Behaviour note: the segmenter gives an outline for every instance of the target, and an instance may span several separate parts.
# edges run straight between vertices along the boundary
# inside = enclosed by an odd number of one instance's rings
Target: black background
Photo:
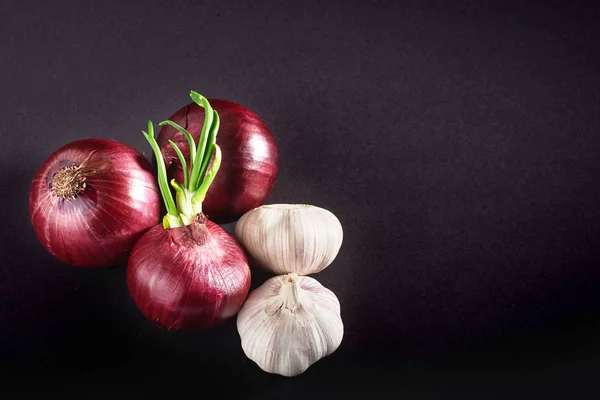
[[[213,386],[223,395],[265,399],[399,394],[406,398],[533,398],[598,396],[597,378],[600,365],[600,143],[600,80],[599,15],[595,2],[339,1],[164,1],[0,1],[0,101],[1,159],[0,348],[3,398],[21,398],[29,392],[77,394],[83,398],[204,397]],[[345,333],[341,348],[294,379],[266,374],[244,356],[233,320],[202,334],[164,332],[144,320],[126,291],[123,266],[108,270],[82,270],[55,261],[36,240],[26,207],[31,179],[44,160],[61,145],[87,136],[114,138],[149,154],[142,132],[148,119],[159,122],[188,102],[191,89],[210,97],[235,101],[258,113],[269,125],[280,149],[280,173],[269,203],[309,203],[330,209],[342,221],[345,241],[335,263],[314,278],[335,292],[341,302]],[[268,276],[254,272],[253,288]]]

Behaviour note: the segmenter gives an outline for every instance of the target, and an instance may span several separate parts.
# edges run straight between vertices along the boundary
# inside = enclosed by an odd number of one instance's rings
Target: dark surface
[[[207,387],[218,386],[224,395],[240,394],[247,398],[323,398],[330,396],[401,394],[405,399],[454,398],[598,398],[600,358],[600,151],[600,81],[599,14],[593,2],[445,2],[441,1],[383,2],[338,1],[270,2],[131,1],[127,2],[5,1],[0,2],[0,81],[2,248],[0,255],[0,361],[2,372],[1,398],[22,398],[26,392],[78,394],[84,398],[205,397]],[[144,319],[127,293],[124,267],[94,272],[58,263],[39,244],[28,220],[27,199],[31,177],[50,153],[65,143],[88,136],[111,137],[150,154],[141,132],[148,119],[159,122],[187,103],[191,88],[207,96],[236,101],[257,113],[270,126],[280,149],[280,174],[269,202],[310,203],[330,209],[342,222],[346,238],[337,260],[315,278],[338,294],[346,333],[341,348],[294,380],[266,374],[243,355],[233,320],[201,335],[163,332]],[[253,273],[253,288],[268,276]]]

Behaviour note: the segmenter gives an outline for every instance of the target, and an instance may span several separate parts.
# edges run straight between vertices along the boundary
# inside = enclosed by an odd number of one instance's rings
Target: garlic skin
[[[314,363],[335,351],[341,343],[343,336],[343,325],[340,314],[340,304],[335,294],[313,278],[292,273],[287,275],[271,277],[251,293],[237,315],[237,327],[243,350],[247,356],[266,372],[290,377],[299,375]]]
[[[311,205],[295,204],[272,204],[258,207],[247,212],[239,219],[235,227],[235,235],[251,256],[258,262],[260,267],[277,275],[292,273],[300,275],[307,275],[320,272],[331,264],[337,255],[341,247],[343,239],[343,230],[340,222],[334,214],[326,209]]]

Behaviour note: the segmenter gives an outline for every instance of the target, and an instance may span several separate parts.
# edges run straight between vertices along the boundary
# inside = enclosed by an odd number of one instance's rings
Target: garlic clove
[[[333,213],[323,208],[311,205],[297,204],[272,204],[258,207],[247,212],[237,222],[235,228],[235,235],[248,252],[259,264],[263,268],[277,275],[291,273],[296,273],[300,275],[307,275],[320,272],[331,264],[337,255],[341,247],[343,239],[343,231],[340,221]]]
[[[334,352],[340,346],[343,336],[343,325],[340,314],[340,304],[335,294],[313,278],[290,273],[286,275],[271,277],[250,294],[238,314],[237,325],[242,347],[247,357],[253,361],[264,371],[289,377],[299,375],[320,359]]]

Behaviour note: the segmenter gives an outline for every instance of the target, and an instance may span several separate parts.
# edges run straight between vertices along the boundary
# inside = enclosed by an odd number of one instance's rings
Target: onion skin
[[[250,287],[250,269],[244,253],[233,237],[218,225],[205,219],[200,219],[188,226],[166,229],[161,225],[157,225],[142,236],[135,246],[129,259],[127,270],[127,282],[129,290],[137,306],[146,318],[162,328],[172,331],[201,331],[209,329],[220,324],[238,312],[246,298]]]
[[[240,105],[226,100],[211,99],[210,104],[219,113],[220,125],[216,141],[222,150],[223,158],[218,174],[209,189],[206,198],[203,202],[203,212],[214,222],[222,224],[232,222],[248,211],[263,204],[273,190],[278,172],[278,150],[275,140],[267,126],[256,114]],[[183,134],[169,126],[163,126],[157,137],[168,171],[169,179],[173,178],[183,183],[183,172],[176,154],[167,140],[172,140],[180,149],[185,157],[189,157],[189,145]],[[190,103],[173,114],[169,119],[188,130],[197,144],[204,122],[204,109],[195,103]]]
[[[85,268],[98,268],[115,266],[125,261],[138,238],[160,220],[161,198],[151,164],[141,153],[122,143],[108,139],[89,138],[72,142],[56,150],[42,165],[32,181],[29,200],[29,211],[34,230],[41,243],[51,254],[64,263]],[[85,188],[72,199],[57,196],[53,183],[56,173],[68,166],[85,166]]]

